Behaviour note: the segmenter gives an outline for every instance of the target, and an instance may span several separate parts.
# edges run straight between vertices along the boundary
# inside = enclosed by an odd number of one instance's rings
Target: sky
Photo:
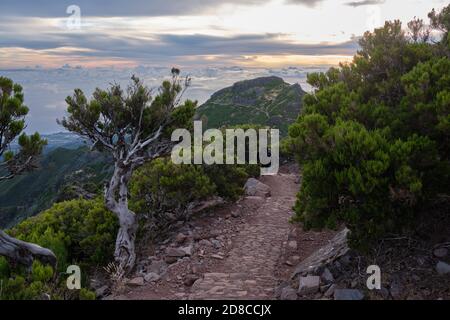
[[[193,87],[189,92],[190,97],[205,101],[215,90],[239,80],[257,76],[278,75],[293,83],[298,82],[307,89],[305,82],[306,74],[312,70],[323,70],[340,62],[350,61],[358,49],[357,40],[364,32],[380,26],[387,20],[399,19],[406,22],[417,16],[426,20],[426,15],[433,8],[439,9],[448,4],[448,0],[125,0],[0,0],[0,75],[7,76],[24,85],[26,102],[30,108],[27,131],[37,130],[46,133],[60,131],[55,119],[65,114],[64,98],[78,86],[89,93],[97,86],[104,87],[114,81],[125,84],[133,73],[145,79],[152,86],[156,86],[174,65],[193,76]]]

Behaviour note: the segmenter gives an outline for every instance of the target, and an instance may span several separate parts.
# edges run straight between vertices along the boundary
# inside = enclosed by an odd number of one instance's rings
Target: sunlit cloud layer
[[[223,65],[233,64],[258,66],[259,63],[275,66],[286,65],[303,65],[312,63],[335,64],[340,59],[347,62],[357,49],[357,37],[367,30],[382,24],[384,20],[399,18],[406,22],[415,16],[426,17],[426,13],[434,7],[440,8],[445,4],[444,0],[285,0],[161,0],[95,1],[79,0],[74,2],[81,10],[80,29],[70,29],[67,24],[69,15],[65,9],[75,1],[26,0],[22,1],[1,0],[0,5],[0,68],[16,68],[38,65],[46,67],[54,67],[69,63],[86,67],[97,66],[124,66],[175,64],[202,65],[206,64]]]
[[[276,75],[291,83],[299,83],[307,91],[306,77],[309,72],[324,71],[332,65],[349,61],[358,49],[358,39],[366,31],[382,25],[385,20],[399,19],[405,23],[415,16],[426,19],[426,14],[433,8],[439,9],[447,4],[448,0],[126,0],[0,0],[0,75],[9,77],[24,86],[26,104],[31,108],[27,121],[27,131],[54,132],[62,130],[54,120],[63,116],[66,106],[64,100],[76,88],[82,88],[89,96],[96,87],[106,88],[112,81],[125,85],[134,73],[151,86],[156,87],[174,66],[180,67],[184,73],[192,76],[192,86],[186,96],[203,102],[214,92],[237,81],[261,76]],[[80,29],[73,29],[73,19],[69,19],[73,11],[66,12],[67,7],[74,4],[80,7],[81,12]]]

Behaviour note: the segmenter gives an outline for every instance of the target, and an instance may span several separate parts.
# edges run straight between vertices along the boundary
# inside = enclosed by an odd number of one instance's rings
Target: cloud
[[[364,0],[362,1],[354,1],[346,3],[346,5],[353,7],[357,7],[371,5],[377,5],[382,4],[386,1],[384,0]]]
[[[286,0],[286,3],[290,4],[294,4],[305,5],[309,7],[314,7],[319,3],[323,1],[324,0]]]
[[[0,15],[13,16],[55,17],[63,17],[67,16],[66,10],[69,6],[74,4],[80,7],[82,16],[98,16],[102,17],[121,16],[158,16],[177,15],[200,14],[216,8],[221,5],[227,4],[256,5],[270,0],[173,0],[128,0],[125,2],[121,0],[98,0],[94,1],[90,0],[23,0],[19,1],[15,0],[2,0],[0,3]]]

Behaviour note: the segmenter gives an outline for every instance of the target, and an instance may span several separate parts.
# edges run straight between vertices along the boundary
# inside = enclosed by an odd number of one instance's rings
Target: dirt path
[[[281,174],[276,176],[263,177],[262,182],[270,186],[272,195],[266,199],[258,210],[248,217],[246,223],[235,239],[233,248],[228,254],[222,265],[214,272],[204,274],[204,278],[194,284],[190,299],[269,299],[274,298],[274,289],[278,283],[275,274],[278,261],[282,253],[283,244],[287,241],[290,229],[288,220],[292,214],[291,209],[295,201],[295,194],[298,187],[295,183],[295,176],[291,175]]]
[[[299,186],[297,171],[294,167],[282,167],[278,175],[261,177],[261,181],[271,188],[271,196],[266,198],[256,197],[247,197],[239,202],[211,212],[207,215],[198,217],[186,225],[182,231],[189,238],[181,245],[172,239],[154,250],[150,259],[151,266],[164,261],[167,249],[189,245],[194,249],[191,255],[169,265],[159,280],[147,283],[142,286],[129,288],[125,294],[113,297],[116,299],[275,299],[275,290],[280,282],[288,279],[296,264],[325,243],[332,236],[326,233],[304,232],[296,225],[289,223]],[[193,278],[192,284],[185,282],[189,277]]]

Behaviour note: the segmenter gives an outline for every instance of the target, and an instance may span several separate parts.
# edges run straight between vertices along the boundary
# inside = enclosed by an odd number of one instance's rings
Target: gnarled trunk
[[[132,174],[132,167],[125,167],[120,163],[116,163],[115,170],[108,187],[105,192],[105,201],[107,208],[113,212],[117,217],[119,221],[119,230],[116,240],[114,258],[124,272],[129,272],[134,266],[136,258],[135,245],[136,232],[138,227],[135,213],[128,209],[128,183]]]
[[[35,258],[46,264],[49,264],[56,270],[57,259],[55,255],[51,250],[47,249],[35,244],[26,242],[12,237],[5,233],[4,231],[0,230],[0,256],[4,256],[8,258],[12,261],[19,263],[26,266],[30,268]]]
[[[128,271],[132,269],[135,263],[136,258],[135,247],[135,242],[137,227],[137,220],[135,214],[127,208],[122,208],[118,214],[120,227],[117,236],[114,256],[116,261],[124,270]]]

